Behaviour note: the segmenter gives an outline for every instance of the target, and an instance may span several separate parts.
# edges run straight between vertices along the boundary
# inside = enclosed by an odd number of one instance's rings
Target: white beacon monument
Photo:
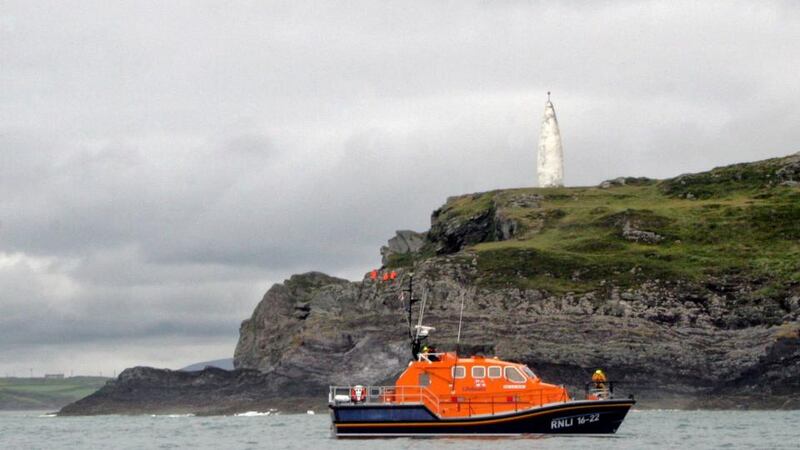
[[[561,138],[557,120],[553,105],[550,99],[550,93],[549,91],[542,121],[538,152],[538,165],[537,170],[539,187],[563,187],[563,152]]]

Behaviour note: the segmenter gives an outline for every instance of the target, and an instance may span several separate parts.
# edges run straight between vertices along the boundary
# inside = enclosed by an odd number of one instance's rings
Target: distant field
[[[22,378],[0,378],[0,410],[43,409],[57,409],[76,400],[84,397],[94,392],[104,385],[109,378],[101,377],[78,376],[62,379]]]

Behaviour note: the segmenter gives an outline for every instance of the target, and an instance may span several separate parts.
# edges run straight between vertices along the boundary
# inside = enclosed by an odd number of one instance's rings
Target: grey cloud
[[[298,271],[318,270],[356,279],[379,262],[378,248],[397,228],[426,229],[430,213],[449,195],[534,184],[535,148],[545,91],[552,90],[565,144],[567,184],[588,185],[620,175],[662,177],[797,151],[800,93],[795,80],[800,58],[800,10],[794,2],[518,2],[404,3],[272,2],[211,3],[5,2],[0,15],[0,299],[0,368],[47,362],[55,345],[89,368],[93,359],[164,364],[184,358],[213,359],[231,353],[239,321],[247,316],[268,285]],[[151,350],[153,343],[177,349],[172,354]],[[6,363],[12,353],[27,355],[16,363]]]

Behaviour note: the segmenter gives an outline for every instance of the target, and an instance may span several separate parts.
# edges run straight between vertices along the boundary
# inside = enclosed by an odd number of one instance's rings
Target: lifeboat
[[[332,422],[332,432],[335,437],[375,437],[548,434],[607,434],[616,432],[635,401],[633,397],[621,399],[614,398],[614,382],[588,383],[584,399],[573,399],[564,386],[545,382],[526,365],[478,355],[464,357],[455,352],[438,353],[428,350],[420,344],[434,328],[421,326],[424,302],[415,334],[411,329],[413,359],[392,386],[331,386],[328,399]],[[409,318],[414,300],[410,298],[408,304]]]

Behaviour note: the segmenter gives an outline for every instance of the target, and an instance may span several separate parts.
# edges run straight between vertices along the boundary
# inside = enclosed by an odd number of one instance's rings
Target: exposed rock
[[[554,295],[538,289],[491,289],[477,287],[475,259],[458,255],[428,259],[415,267],[416,294],[427,300],[426,322],[438,328],[431,339],[440,349],[454,348],[461,298],[465,301],[461,349],[524,362],[544,378],[566,384],[577,397],[593,369],[600,366],[639,398],[641,407],[730,407],[723,397],[730,397],[752,408],[769,407],[797,408],[799,362],[796,335],[761,311],[748,318],[747,326],[737,327],[736,293],[751,288],[742,280],[718,280],[708,292],[692,285],[652,282],[621,292],[616,288],[580,294]],[[271,288],[242,327],[233,373],[215,369],[186,373],[143,368],[130,369],[95,394],[63,409],[61,414],[154,413],[220,414],[276,408],[290,412],[324,405],[328,384],[388,384],[404,369],[409,358],[404,311],[397,295],[410,274],[400,269],[397,281],[385,283],[366,278],[359,282],[350,282],[318,273],[299,274]],[[758,383],[758,394],[746,395],[751,387],[729,390],[733,379],[742,386]],[[776,336],[790,337],[777,342]],[[702,397],[703,404],[691,402]],[[794,304],[794,295],[785,302]]]
[[[507,217],[504,213],[498,211],[495,215],[494,221],[495,223],[495,238],[501,241],[511,239],[519,232],[520,227],[518,222],[512,218]]]
[[[623,224],[622,237],[625,239],[630,241],[654,244],[663,240],[664,238],[656,233],[648,231],[639,230],[635,228],[631,221],[627,221]]]
[[[230,371],[209,367],[201,371],[187,372],[145,367],[135,367],[126,370],[95,393],[61,409],[58,414],[64,416],[106,414],[184,414],[188,413],[201,415],[216,414],[230,414],[248,411],[267,411],[274,408],[292,411],[299,411],[310,406],[320,406],[316,393],[307,393],[296,385],[276,383],[275,377],[263,374],[256,370],[238,370]]]
[[[778,180],[780,180],[782,185],[791,186],[796,186],[800,184],[800,152],[792,156],[788,157],[782,166],[775,171],[775,175]]]
[[[693,406],[705,407],[709,405],[722,408],[749,409],[763,405],[770,408],[781,409],[800,409],[800,336],[778,337],[767,346],[766,352],[762,354],[754,364],[741,371],[733,371],[728,382],[723,384],[716,388],[707,396],[695,402]],[[755,398],[762,399],[754,405],[753,399]]]
[[[415,284],[428,302],[426,322],[438,327],[433,338],[439,348],[451,348],[454,344],[461,296],[465,296],[464,326],[462,332],[463,345],[489,354],[526,362],[546,378],[566,383],[577,394],[594,367],[603,367],[642,398],[644,406],[672,405],[676,402],[686,405],[693,398],[711,395],[730,381],[732,374],[754,370],[769,350],[763,343],[771,341],[781,327],[763,321],[766,316],[757,312],[755,322],[736,330],[737,318],[731,314],[731,301],[721,297],[707,298],[696,287],[649,282],[637,289],[617,293],[607,291],[582,294],[551,295],[539,290],[475,288],[475,265],[453,257],[438,257],[415,267]],[[402,271],[400,279],[391,285],[366,279],[351,284],[352,297],[342,297],[342,315],[325,315],[296,329],[292,348],[269,342],[260,359],[237,360],[237,367],[278,367],[273,371],[287,378],[305,370],[304,383],[320,393],[331,383],[381,383],[392,379],[404,368],[409,356],[402,307],[397,300],[398,289],[408,278]],[[242,329],[259,336],[275,336],[268,328]],[[282,355],[277,365],[272,356],[276,351]],[[753,407],[767,404],[751,398]],[[242,335],[242,341],[248,342],[258,338]],[[321,286],[317,295],[324,296],[327,288]],[[769,383],[781,383],[777,377]]]
[[[642,228],[660,228],[664,226],[669,222],[666,218],[659,216],[648,210],[639,210],[630,209],[604,217],[598,222],[605,226],[612,226],[619,230],[620,236],[626,240],[635,242],[655,244],[664,241],[665,237],[653,231],[646,230]]]
[[[522,208],[535,210],[539,207],[539,203],[544,197],[538,194],[520,193],[514,193],[500,203],[489,194],[476,194],[469,196],[450,198],[444,206],[434,211],[431,218],[431,227],[427,235],[427,239],[433,246],[438,254],[452,254],[472,245],[484,242],[502,241],[521,236],[525,232],[535,232],[537,227],[525,227],[509,212],[515,208]],[[471,214],[465,214],[457,210],[458,203],[465,198],[470,198],[486,204],[485,208],[478,210]],[[552,212],[540,212],[538,228],[542,226]]]
[[[495,227],[494,220],[495,209],[493,208],[481,210],[475,214],[465,218],[461,216],[447,216],[441,208],[433,212],[431,221],[432,225],[427,238],[435,244],[436,252],[440,254],[457,252],[466,246],[493,240]]]
[[[425,243],[426,233],[420,233],[409,230],[398,230],[393,238],[389,239],[387,246],[381,247],[380,251],[382,258],[382,263],[384,266],[388,264],[390,258],[394,255],[406,254],[419,252],[423,247]]]
[[[655,180],[649,178],[643,177],[620,177],[609,180],[602,181],[598,186],[599,188],[606,189],[614,187],[629,185],[641,185],[650,184],[655,182]]]
[[[690,199],[701,199],[725,196],[737,191],[768,188],[776,185],[793,186],[793,182],[800,181],[800,152],[785,157],[769,159],[751,163],[744,163],[715,168],[710,171],[691,174],[684,174],[660,183],[662,190],[669,195]]]
[[[508,198],[507,205],[510,208],[517,208],[534,209],[539,208],[542,200],[544,200],[544,196],[534,193],[530,193],[518,192],[520,193],[515,193]]]
[[[340,313],[343,305],[356,298],[357,290],[350,282],[315,272],[293,276],[282,284],[277,284],[270,288],[254,311],[251,318],[242,322],[240,329],[240,338],[234,354],[234,366],[252,368],[267,372],[278,370],[279,365],[285,358],[285,354],[299,345],[297,335],[304,327],[306,321],[314,322],[315,318],[323,315]]]

